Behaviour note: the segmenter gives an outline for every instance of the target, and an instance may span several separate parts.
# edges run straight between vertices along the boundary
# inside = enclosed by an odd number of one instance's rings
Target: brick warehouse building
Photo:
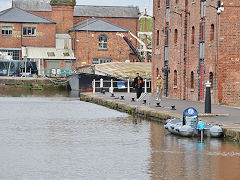
[[[77,63],[77,67],[84,65],[94,64],[98,64],[108,62],[123,62],[128,59],[128,60],[132,58],[130,54],[130,50],[125,41],[120,35],[129,36],[128,30],[126,30],[101,19],[90,19],[79,23],[74,26],[70,31],[71,36],[75,39],[74,43],[75,55],[80,58]]]
[[[116,27],[122,25],[118,28],[124,30],[125,36],[129,30],[135,35],[139,28],[138,18],[139,14],[138,8],[134,7],[116,7],[112,6],[108,7],[102,6],[77,6],[75,0],[13,0],[13,8],[18,8],[30,14],[53,22],[54,30],[49,33],[50,38],[46,36],[44,41],[42,40],[40,46],[35,43],[37,36],[28,37],[28,42],[26,45],[18,47],[17,51],[19,54],[18,58],[22,59],[25,55],[30,60],[38,61],[39,69],[42,69],[45,74],[49,74],[52,69],[57,69],[62,71],[67,70],[74,70],[81,66],[91,64],[97,60],[95,59],[103,59],[98,62],[109,62],[104,59],[114,61],[124,61],[129,59],[133,61],[138,58],[133,56],[127,43],[123,43],[123,40],[118,36],[109,35],[109,34],[103,31],[102,34],[106,34],[108,43],[108,48],[103,51],[100,47],[93,50],[89,51],[89,55],[93,54],[97,54],[97,56],[91,56],[91,60],[87,61],[83,60],[86,53],[77,53],[78,49],[82,49],[86,43],[82,41],[86,36],[86,35],[76,39],[75,34],[77,33],[72,33],[68,30],[75,28],[74,27],[86,19],[103,19],[109,23]],[[15,45],[14,43],[17,39],[12,35],[7,38],[10,38],[12,43],[6,45],[1,47],[1,50],[9,52],[13,49]],[[89,47],[93,47],[89,45],[95,42],[95,46],[99,46],[100,42],[99,35],[96,35],[94,39],[91,34],[91,38],[88,38]],[[45,33],[38,32],[39,28],[36,28],[36,34],[46,34],[50,29],[43,25]],[[132,40],[133,45],[136,47],[137,45],[136,41]],[[27,39],[22,36],[20,32],[20,39]],[[19,22],[20,26],[25,22]],[[0,40],[4,37],[1,35]],[[114,31],[115,32],[111,34],[118,33]],[[98,54],[103,55],[102,57]]]
[[[162,1],[158,0],[154,0],[154,8],[153,12],[154,16],[153,43],[153,64],[152,75],[153,86],[154,88],[157,74],[161,73],[164,78],[164,95],[168,97],[186,100],[201,101],[205,100],[205,83],[209,80],[212,84],[211,91],[213,103],[228,104],[240,104],[240,53],[240,1],[236,0],[222,0],[221,2],[216,0],[190,0],[181,1],[177,0],[168,0]],[[156,88],[153,90],[155,93]]]

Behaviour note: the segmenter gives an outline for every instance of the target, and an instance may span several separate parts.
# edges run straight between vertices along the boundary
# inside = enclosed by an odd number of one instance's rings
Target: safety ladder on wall
[[[149,93],[146,93],[146,92],[142,94],[138,100],[137,98],[137,108],[140,107],[140,104],[145,97],[146,100],[146,105],[145,103],[146,107],[148,107],[149,109],[150,105],[150,97]]]

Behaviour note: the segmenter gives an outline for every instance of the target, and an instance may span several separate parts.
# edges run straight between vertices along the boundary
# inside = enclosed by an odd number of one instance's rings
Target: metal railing
[[[93,93],[96,93],[96,89],[101,89],[99,90],[108,89],[110,93],[113,93],[114,91],[114,89],[123,90],[127,89],[126,90],[126,92],[129,93],[131,92],[131,89],[135,88],[131,86],[131,85],[133,81],[129,81],[131,80],[129,79],[125,81],[115,81],[112,79],[111,81],[107,80],[99,79],[101,80],[97,81],[94,79],[92,82]],[[151,81],[144,79],[144,83],[143,90],[144,88],[144,93],[147,93],[151,88]]]

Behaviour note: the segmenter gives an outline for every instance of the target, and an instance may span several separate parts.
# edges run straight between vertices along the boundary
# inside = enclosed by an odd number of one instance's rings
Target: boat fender
[[[168,126],[166,125],[163,126],[165,127],[163,128],[168,129]]]
[[[191,126],[187,125],[185,125],[181,127],[180,131],[180,135],[185,136],[192,136],[194,132],[194,130]]]
[[[171,126],[171,129],[174,129],[174,126]]]
[[[179,132],[179,129],[174,129],[178,132]]]
[[[213,137],[220,137],[221,136],[223,132],[221,127],[219,126],[214,125],[214,127],[213,125],[210,129],[210,136]]]
[[[169,123],[171,120],[172,119],[169,119],[165,121],[165,124]]]

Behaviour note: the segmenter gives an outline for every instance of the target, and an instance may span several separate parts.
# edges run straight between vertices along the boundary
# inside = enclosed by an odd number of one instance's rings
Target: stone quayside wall
[[[163,111],[159,112],[153,109],[140,107],[138,108],[134,105],[129,104],[121,102],[115,100],[111,100],[105,99],[96,95],[95,95],[88,93],[80,93],[80,100],[83,101],[92,103],[100,105],[116,110],[127,113],[134,116],[139,116],[145,118],[149,120],[157,121],[163,123],[168,119],[175,118],[180,118],[183,116],[182,115],[174,113],[172,113],[168,111]],[[223,131],[224,137],[233,141],[240,143],[240,130],[237,129],[223,128]]]

